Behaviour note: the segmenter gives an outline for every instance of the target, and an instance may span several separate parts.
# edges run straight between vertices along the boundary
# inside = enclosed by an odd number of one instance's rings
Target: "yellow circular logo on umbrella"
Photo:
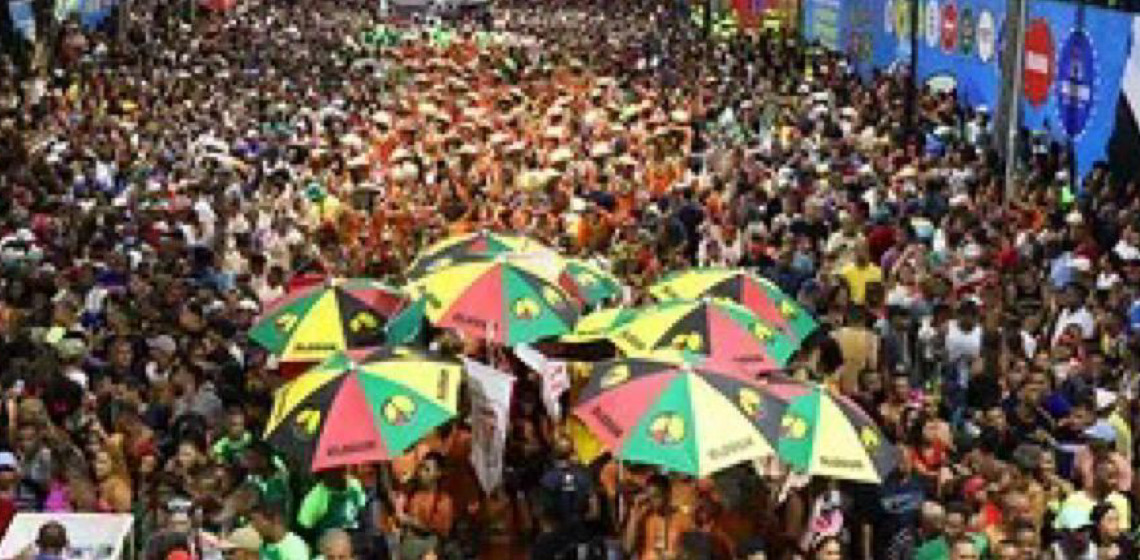
[[[700,333],[694,332],[677,334],[672,340],[670,346],[677,350],[686,350],[694,352],[699,352],[703,347],[703,338]]]
[[[869,426],[864,425],[859,431],[859,436],[860,440],[869,453],[874,453],[881,446],[881,439],[878,433]]]
[[[542,289],[542,296],[551,306],[560,307],[565,305],[566,301],[562,294],[557,290],[549,286],[544,286]]]
[[[357,333],[367,330],[375,330],[379,325],[378,321],[375,315],[365,311],[363,311],[356,314],[350,322],[349,325],[351,331]]]
[[[299,439],[309,439],[316,435],[321,423],[322,412],[317,409],[308,408],[301,411],[294,417],[294,432]]]
[[[786,414],[781,421],[782,437],[790,439],[802,439],[806,437],[808,433],[808,425],[806,419],[794,414]]]
[[[649,434],[653,441],[660,445],[665,446],[677,445],[685,439],[686,435],[686,423],[680,414],[676,412],[664,412],[657,415],[651,422],[649,426]]]
[[[282,332],[290,332],[296,324],[298,317],[295,313],[285,313],[278,317],[274,322],[275,327]]]
[[[787,319],[793,319],[797,316],[798,311],[797,307],[788,300],[783,300],[780,304],[780,311],[783,317]]]
[[[754,390],[749,388],[743,388],[739,391],[738,398],[738,403],[740,407],[749,418],[754,419],[759,419],[763,413],[762,408],[762,400],[760,394]]]
[[[598,282],[597,278],[590,272],[581,272],[574,276],[577,283],[581,286],[587,287],[596,285]]]
[[[615,386],[624,382],[630,378],[631,372],[628,365],[622,364],[609,369],[602,376],[600,384],[602,388],[607,389]]]
[[[396,395],[384,402],[381,408],[382,414],[386,422],[394,426],[404,426],[410,423],[414,417],[417,411],[417,405],[411,398],[406,395]]]
[[[536,301],[530,298],[520,298],[513,303],[513,313],[518,319],[530,320],[534,319],[540,315],[542,309],[540,304]]]
[[[757,321],[759,322],[754,323],[752,330],[753,334],[765,342],[769,341],[776,335],[773,329],[764,323]]]

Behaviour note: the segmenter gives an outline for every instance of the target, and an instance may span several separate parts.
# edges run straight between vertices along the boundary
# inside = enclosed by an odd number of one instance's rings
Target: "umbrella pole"
[[[615,514],[619,527],[625,519],[624,513],[624,501],[622,496],[624,477],[624,469],[621,459],[615,456],[617,471],[614,501]]]

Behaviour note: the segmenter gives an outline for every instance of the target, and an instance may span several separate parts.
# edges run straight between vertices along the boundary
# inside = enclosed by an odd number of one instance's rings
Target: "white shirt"
[[[980,356],[982,341],[982,329],[980,325],[975,325],[971,331],[965,331],[960,328],[955,318],[948,322],[945,344],[948,359],[952,364],[962,359],[973,360]]]
[[[1081,329],[1082,338],[1087,340],[1092,338],[1095,333],[1095,321],[1093,315],[1083,306],[1075,310],[1063,309],[1059,316],[1053,333],[1052,342],[1055,344],[1063,332],[1071,325],[1076,325]]]

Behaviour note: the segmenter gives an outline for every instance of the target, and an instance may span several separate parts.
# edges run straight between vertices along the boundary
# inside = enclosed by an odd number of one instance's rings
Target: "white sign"
[[[939,2],[936,0],[931,0],[927,3],[926,14],[926,39],[927,43],[930,48],[935,48],[939,45],[941,36],[941,11]]]
[[[471,461],[481,486],[486,493],[490,493],[500,485],[502,480],[503,459],[510,404],[513,391],[514,377],[480,362],[464,358],[463,362],[467,373],[466,380],[471,400],[472,444]]]
[[[561,361],[548,359],[532,347],[524,344],[515,346],[514,351],[517,357],[525,364],[540,375],[542,383],[542,399],[550,417],[556,421],[561,419],[562,414],[559,400],[562,394],[570,388],[570,381],[567,364]]]
[[[996,38],[996,27],[994,17],[991,11],[987,10],[983,10],[979,16],[976,32],[977,49],[980,59],[984,62],[990,62],[993,58],[995,54]]]
[[[133,525],[133,516],[128,514],[64,513],[57,514],[35,513],[19,513],[13,519],[0,545],[0,558],[15,558],[34,544],[41,526],[51,521],[58,522],[64,527],[69,545],[69,552],[65,556],[70,559],[85,560],[116,560],[121,558]]]

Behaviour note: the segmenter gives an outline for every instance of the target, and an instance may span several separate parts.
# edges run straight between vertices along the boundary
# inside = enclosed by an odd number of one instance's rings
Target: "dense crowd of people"
[[[1075,182],[1065,152],[1043,140],[1028,142],[1016,199],[1006,201],[987,111],[960,107],[952,94],[921,93],[917,133],[906,128],[905,76],[879,74],[862,81],[843,58],[781,35],[749,34],[710,43],[674,3],[498,3],[492,21],[458,22],[444,30],[392,25],[404,38],[388,42],[374,5],[351,2],[259,0],[192,18],[162,6],[136,6],[115,35],[64,26],[51,50],[51,65],[21,78],[9,62],[0,78],[0,353],[0,534],[20,512],[132,512],[140,553],[150,560],[225,557],[272,560],[567,558],[886,560],[1136,559],[1133,421],[1140,350],[1140,178],[1111,177],[1100,169]],[[280,377],[276,362],[244,336],[265,305],[286,293],[291,274],[314,263],[328,275],[400,279],[419,249],[446,236],[480,229],[525,233],[563,251],[604,261],[630,288],[626,304],[644,303],[644,288],[667,272],[695,265],[745,267],[771,279],[813,313],[822,325],[794,361],[799,374],[832,384],[871,414],[900,450],[899,467],[879,486],[804,478],[776,463],[743,465],[702,481],[628,464],[621,478],[610,455],[584,452],[590,438],[574,420],[547,417],[533,376],[518,362],[502,488],[480,493],[468,461],[471,428],[464,414],[395,462],[316,473],[282,460],[260,437]],[[68,539],[59,524],[47,524],[36,540],[39,558],[64,557]]]

